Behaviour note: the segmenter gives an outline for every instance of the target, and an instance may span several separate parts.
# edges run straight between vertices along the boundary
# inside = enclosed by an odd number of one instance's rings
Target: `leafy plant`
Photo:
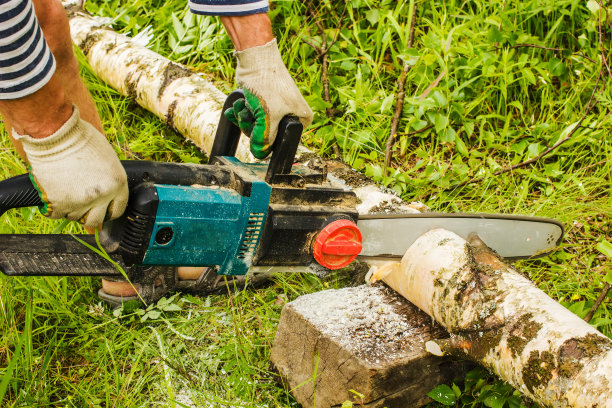
[[[470,407],[481,406],[493,408],[528,408],[534,406],[531,403],[524,401],[520,393],[507,383],[496,381],[482,368],[476,368],[466,374],[465,378],[459,385],[454,383],[451,386],[443,384],[438,386],[427,394],[431,398],[439,404],[429,404],[428,407],[441,406],[453,406]]]

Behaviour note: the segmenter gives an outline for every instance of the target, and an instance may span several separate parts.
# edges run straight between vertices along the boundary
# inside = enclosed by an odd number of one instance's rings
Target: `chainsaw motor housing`
[[[233,157],[222,156],[215,160],[215,164],[198,166],[198,171],[212,174],[221,167],[226,175],[224,183],[219,183],[219,178],[199,176],[200,180],[208,178],[209,184],[189,184],[187,179],[178,184],[167,184],[151,182],[157,178],[152,169],[147,170],[140,162],[135,162],[144,181],[130,190],[129,204],[123,216],[105,224],[100,236],[102,244],[109,254],[120,256],[126,265],[218,266],[218,274],[245,275],[251,266],[308,265],[316,261],[313,256],[313,240],[326,225],[342,218],[356,223],[357,218],[355,194],[349,191],[322,184],[303,184],[300,188],[287,184],[268,184],[262,179],[268,167],[262,164],[245,164]],[[320,179],[313,170],[299,169],[313,180]],[[124,166],[129,172],[130,162],[125,162]],[[167,167],[182,166],[168,163]]]

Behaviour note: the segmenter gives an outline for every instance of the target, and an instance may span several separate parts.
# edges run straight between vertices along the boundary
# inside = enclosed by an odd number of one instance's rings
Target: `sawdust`
[[[404,205],[401,199],[392,193],[382,191],[382,188],[375,185],[368,185],[366,186],[352,189],[360,200],[360,202],[357,206],[357,211],[361,214],[368,214],[383,204],[385,213],[392,213],[419,212]]]
[[[352,188],[356,188],[374,184],[372,180],[363,174],[356,171],[346,166],[342,167],[338,167],[334,169],[330,167],[330,163],[328,160],[328,167],[331,174],[332,172],[334,176],[340,179],[345,183]]]
[[[422,347],[423,342],[417,328],[408,315],[398,314],[398,308],[402,303],[399,299],[389,296],[388,290],[381,286],[334,289],[315,293],[299,298],[289,304],[301,315],[321,331],[323,335],[328,337],[350,353],[372,364],[377,364],[405,356],[406,352],[417,347]],[[335,292],[334,296],[330,296],[329,291]]]
[[[370,214],[383,214],[396,213],[397,209],[397,205],[388,201],[389,200],[387,200],[383,201],[374,207],[372,207],[369,211]]]

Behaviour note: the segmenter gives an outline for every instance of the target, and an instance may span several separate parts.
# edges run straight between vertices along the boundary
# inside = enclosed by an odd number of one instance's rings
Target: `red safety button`
[[[337,220],[327,225],[318,235],[313,246],[313,254],[316,261],[321,265],[332,270],[342,268],[350,264],[357,256],[361,252],[362,246],[362,236],[357,226],[351,220]]]

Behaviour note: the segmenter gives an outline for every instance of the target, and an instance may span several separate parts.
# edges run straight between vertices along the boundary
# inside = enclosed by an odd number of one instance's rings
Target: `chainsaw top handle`
[[[288,115],[280,121],[276,138],[272,146],[272,154],[266,176],[265,181],[269,183],[274,183],[276,176],[289,174],[291,170],[301,137],[303,126],[297,117]],[[241,133],[240,128],[229,120],[222,112],[210,155],[211,163],[217,156],[235,156],[237,149]],[[237,100],[245,98],[244,93],[240,88],[229,94],[223,106],[223,112],[232,107]]]

